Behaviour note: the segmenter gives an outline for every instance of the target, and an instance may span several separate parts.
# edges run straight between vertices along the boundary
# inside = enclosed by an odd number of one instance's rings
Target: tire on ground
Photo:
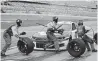
[[[21,39],[19,41],[18,39],[17,46],[20,52],[27,55],[33,51],[34,49],[34,44],[32,40],[30,38],[26,37],[21,37]]]
[[[93,37],[95,41],[96,45],[97,44],[97,40],[98,36],[97,37],[98,33],[95,33]]]
[[[84,41],[80,39],[74,39],[69,42],[67,47],[69,54],[73,56],[74,57],[79,57],[84,53],[86,48],[85,45]],[[79,51],[75,51],[74,49],[74,45],[77,44],[75,45],[79,47],[79,49],[78,47]]]

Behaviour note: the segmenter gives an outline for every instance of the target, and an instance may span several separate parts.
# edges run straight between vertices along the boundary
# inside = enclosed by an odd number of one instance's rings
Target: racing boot
[[[55,52],[57,55],[60,51],[61,50],[55,50]]]
[[[96,52],[98,51],[94,48],[94,44],[91,44],[92,52]]]
[[[93,50],[91,51],[93,52],[97,52],[97,50],[95,49]]]
[[[8,56],[2,53],[1,54],[2,57],[5,57]]]

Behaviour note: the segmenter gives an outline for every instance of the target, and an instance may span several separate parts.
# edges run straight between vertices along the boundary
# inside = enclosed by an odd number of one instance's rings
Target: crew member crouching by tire
[[[94,43],[93,39],[92,39],[85,34],[89,32],[91,28],[87,27],[83,25],[83,20],[79,20],[77,28],[77,32],[78,36],[79,37],[83,39],[88,50],[89,52],[91,50],[92,48],[92,52],[97,52],[97,51],[94,47]],[[91,49],[90,48],[88,44],[88,41],[90,43],[91,47]]]
[[[57,27],[58,23],[57,25],[58,21],[58,17],[53,17],[53,21],[47,24],[47,33],[46,31],[48,41],[50,41],[50,44],[47,44],[45,46],[46,49],[49,45],[51,45],[52,41],[53,41],[56,53],[58,53],[60,51],[59,48],[59,42],[54,34],[55,32],[56,29],[57,31]]]
[[[16,20],[16,24],[11,26],[7,29],[4,31],[3,36],[3,37],[5,41],[5,45],[2,50],[1,52],[1,56],[5,57],[6,55],[5,54],[7,50],[10,46],[11,44],[11,40],[12,36],[14,36],[18,38],[19,38],[19,34],[20,35],[18,31],[18,29],[21,25],[22,24],[22,20],[18,19]]]

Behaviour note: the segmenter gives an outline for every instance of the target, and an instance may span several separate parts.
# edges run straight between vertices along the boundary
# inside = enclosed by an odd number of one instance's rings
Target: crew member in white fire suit
[[[2,50],[1,52],[1,56],[5,57],[6,55],[5,54],[8,48],[10,47],[11,43],[12,36],[14,36],[18,38],[19,38],[20,35],[18,30],[22,23],[22,20],[18,19],[17,18],[16,23],[15,25],[11,25],[9,28],[4,31],[3,36],[3,37],[5,41],[5,45]]]

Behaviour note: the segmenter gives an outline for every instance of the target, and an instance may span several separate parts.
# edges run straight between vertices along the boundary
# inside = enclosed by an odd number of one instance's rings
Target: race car
[[[76,26],[74,22],[68,21],[62,21],[58,22],[59,25],[58,26],[62,24],[64,24],[58,29],[63,29],[64,30],[62,35],[58,33],[55,33],[56,36],[59,41],[60,50],[66,50],[67,49],[67,45],[70,39],[74,39],[75,38],[75,34],[74,31],[76,28]],[[34,45],[34,49],[41,50],[55,50],[54,45],[53,44],[48,47],[50,48],[44,49],[44,45],[48,43],[47,36],[46,37],[46,32],[47,28],[43,26],[45,28],[40,32],[36,32],[33,36],[32,34],[32,38],[31,38],[33,43],[32,44]],[[24,40],[20,38],[20,40],[21,41],[18,41],[17,45],[20,51],[20,49],[24,49],[22,48],[24,47],[23,44],[25,45],[25,43],[23,43],[22,44],[21,40]],[[18,46],[22,45],[21,47]],[[25,50],[27,48],[26,46]],[[22,50],[21,50],[21,51],[22,51]]]

